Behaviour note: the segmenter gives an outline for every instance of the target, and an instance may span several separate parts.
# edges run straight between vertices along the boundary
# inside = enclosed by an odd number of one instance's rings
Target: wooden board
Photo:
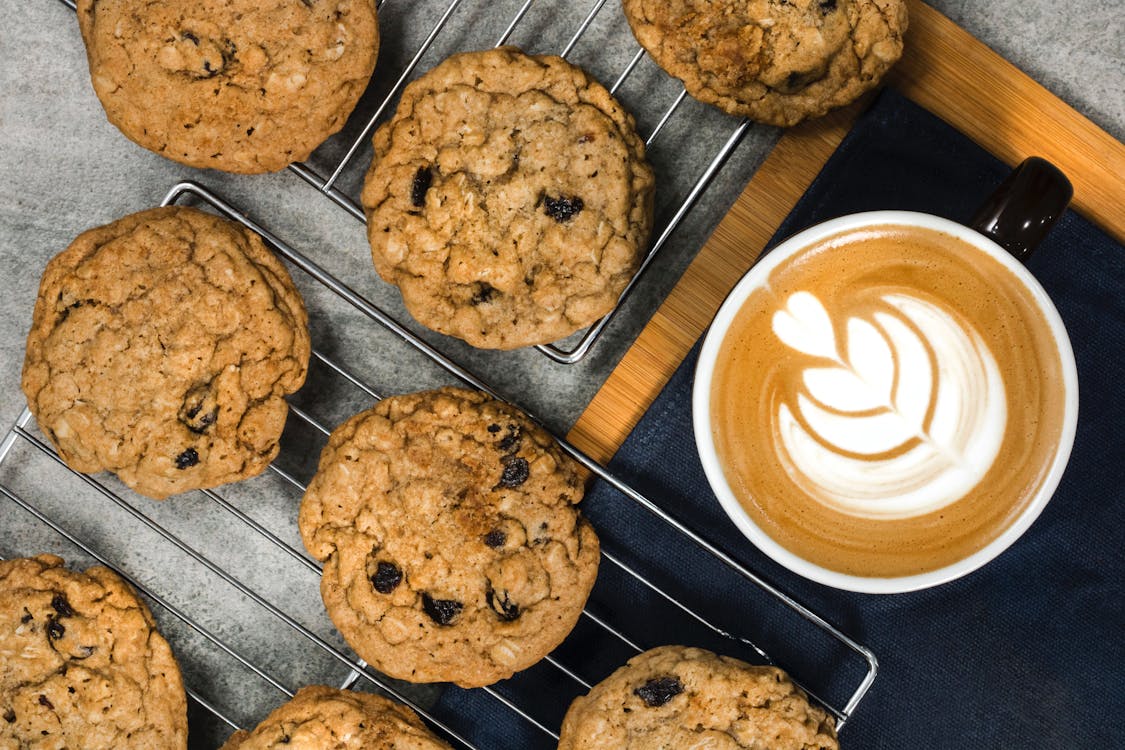
[[[909,0],[910,24],[903,58],[892,71],[887,83],[957,128],[1007,164],[1015,165],[1031,154],[1049,159],[1066,173],[1076,188],[1073,207],[1120,242],[1125,243],[1125,147],[937,11],[917,0]],[[866,104],[862,101],[829,117],[791,129],[782,137],[704,247],[570,432],[572,442],[599,460],[608,462],[712,319],[724,297],[755,260],[774,231],[819,172]]]

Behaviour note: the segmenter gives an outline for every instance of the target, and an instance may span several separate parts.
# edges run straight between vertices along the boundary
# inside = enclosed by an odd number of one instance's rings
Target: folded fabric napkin
[[[1079,373],[1080,410],[1077,436],[1067,472],[1043,514],[1016,544],[981,570],[952,583],[905,595],[863,595],[835,590],[796,577],[761,554],[733,526],[710,491],[696,455],[691,425],[691,390],[696,354],[693,350],[615,457],[610,468],[677,518],[874,651],[880,661],[879,677],[840,736],[846,748],[1114,747],[1120,717],[1125,713],[1125,387],[1125,248],[1070,210],[1027,264],[1055,302],[1071,336]],[[611,563],[605,561],[589,608],[644,648],[669,643],[700,645],[751,661],[766,661],[756,648],[839,707],[862,678],[864,665],[821,632],[745,581],[607,484],[593,484],[583,505],[610,554],[632,566],[724,630],[753,641],[754,646],[718,636]],[[775,235],[769,246],[813,224],[848,213],[876,209],[921,210],[964,222],[1010,170],[954,129],[890,89],[861,118]],[[481,691],[449,690],[438,709],[482,747],[552,747],[546,735]],[[556,730],[572,696],[584,691],[554,666],[543,664],[496,688],[537,720]],[[590,683],[603,678],[633,652],[585,618],[555,657]]]

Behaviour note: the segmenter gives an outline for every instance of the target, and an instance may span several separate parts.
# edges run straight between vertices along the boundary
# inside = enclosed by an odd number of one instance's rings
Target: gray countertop
[[[255,177],[203,172],[169,162],[130,143],[108,123],[92,90],[73,12],[57,0],[29,0],[9,9],[0,42],[0,242],[0,425],[6,430],[25,404],[19,386],[25,339],[40,275],[46,262],[84,229],[159,203],[172,185],[186,178],[203,183],[394,316],[407,321],[396,294],[373,273],[362,225],[289,171]],[[754,125],[670,240],[593,353],[578,365],[555,365],[533,350],[510,353],[475,352],[457,342],[424,332],[419,334],[562,433],[572,424],[776,141],[778,130]],[[245,649],[291,685],[338,678],[341,666],[305,644],[280,655],[275,622],[248,636],[244,623],[261,619],[245,596],[221,592],[126,512],[102,509],[88,488],[25,448],[0,470],[0,478],[161,593],[172,603],[187,607],[217,633],[240,638]],[[1125,138],[1125,16],[1121,2],[1077,0],[1064,8],[1045,0],[936,0],[931,3],[1118,139]],[[295,562],[232,532],[228,517],[196,502],[180,499],[141,505],[149,518],[185,537],[224,568],[237,571],[333,644],[340,643],[320,610],[315,578],[272,575]],[[314,345],[384,392],[412,390],[453,380],[448,374],[299,273],[295,277],[310,306]],[[689,100],[679,109],[649,150],[659,177],[658,224],[666,222],[737,121]],[[387,0],[381,18],[383,45],[372,91],[386,91],[447,5],[441,1]],[[419,69],[426,70],[451,51],[492,45],[522,0],[463,0]],[[611,83],[637,50],[615,0],[609,0],[570,58]],[[236,721],[253,722],[277,697],[252,696],[205,652],[190,646],[192,636],[158,613],[187,665],[188,682],[209,695],[239,694]],[[592,4],[537,0],[510,40],[534,52],[559,52]],[[263,478],[229,490],[232,502],[248,509],[285,542],[299,546],[292,517],[294,498],[275,480]],[[620,90],[620,97],[637,118],[642,134],[650,133],[680,88],[646,61]],[[23,512],[0,499],[0,556],[68,549]],[[298,395],[299,402],[331,426],[365,405],[364,394],[344,395],[318,381]],[[366,144],[339,184],[354,197],[371,153]],[[347,135],[332,140],[309,161],[325,172],[347,147]],[[380,97],[366,96],[355,121],[365,121]]]

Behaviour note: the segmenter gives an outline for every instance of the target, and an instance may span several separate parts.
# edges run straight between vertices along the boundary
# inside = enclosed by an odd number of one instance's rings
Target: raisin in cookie
[[[382,278],[399,286],[407,309],[421,324],[483,348],[511,349],[560,339],[588,325],[610,311],[636,269],[651,227],[654,179],[631,116],[589,75],[558,57],[529,56],[511,47],[454,55],[406,88],[395,115],[374,135],[374,158],[362,193],[374,263]]]
[[[637,750],[696,747],[762,750],[839,750],[833,721],[824,710],[810,705],[804,693],[778,668],[754,666],[697,648],[667,645],[639,654],[572,704],[564,719],[558,750],[590,750],[606,748]]]
[[[220,750],[272,750],[276,748],[320,750],[448,750],[450,746],[431,733],[412,710],[378,695],[344,690],[323,686],[308,686],[298,691],[294,698],[274,711],[251,732],[239,731],[229,738]]]
[[[78,21],[86,47],[92,83],[110,122],[136,143],[177,162],[196,167],[243,173],[277,171],[293,161],[303,160],[326,138],[341,129],[368,83],[376,61],[379,40],[374,0],[196,0],[151,0],[141,3],[118,0],[78,0]]]
[[[451,681],[465,687],[485,686],[538,662],[565,638],[578,618],[595,579],[599,560],[599,540],[575,507],[584,494],[577,466],[547,433],[516,409],[476,391],[449,388],[388,398],[340,426],[332,434],[300,508],[299,525],[306,548],[324,564],[321,592],[329,615],[346,640],[362,658],[390,676],[417,682]]]
[[[41,282],[23,368],[22,388],[39,425],[71,468],[82,472],[113,471],[132,489],[153,498],[230,482],[261,473],[276,454],[288,410],[284,397],[303,384],[310,351],[306,311],[285,269],[257,235],[225,219],[183,206],[146,210],[85,232],[48,264]]]
[[[59,557],[44,555],[0,562],[0,748],[80,748],[84,750],[183,750],[187,744],[186,698],[179,669],[166,640],[158,633],[150,611],[123,580],[105,567],[93,567],[83,573],[68,571]]]
[[[639,42],[668,73],[682,80],[690,95],[723,110],[774,125],[789,126],[849,103],[876,84],[901,55],[908,16],[904,0],[623,0],[626,16]]]

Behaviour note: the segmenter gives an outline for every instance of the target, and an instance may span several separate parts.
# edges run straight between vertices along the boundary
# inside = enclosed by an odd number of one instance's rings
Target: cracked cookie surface
[[[563,722],[558,750],[590,750],[608,748],[627,750],[662,750],[666,748],[702,747],[729,750],[839,750],[833,721],[822,708],[811,706],[803,692],[779,668],[751,665],[701,649],[681,646],[665,646],[641,653],[572,703]]]
[[[596,576],[600,551],[595,531],[575,507],[584,494],[577,465],[546,432],[516,409],[474,390],[448,388],[387,398],[334,430],[300,508],[299,526],[307,550],[324,564],[321,591],[329,616],[354,650],[374,667],[394,677],[415,682],[453,681],[466,688],[491,684],[537,662],[563,640],[576,623]]]
[[[40,750],[70,747],[86,750],[183,750],[187,745],[186,698],[179,669],[167,642],[159,633],[147,607],[121,578],[105,567],[93,567],[83,573],[67,570],[62,559],[49,554],[0,562],[0,747]]]
[[[244,173],[273,172],[305,158],[329,136],[341,129],[366,87],[375,66],[379,39],[374,0],[201,0],[189,4],[175,0],[135,3],[124,0],[78,0],[78,21],[86,47],[92,83],[110,121],[131,140],[174,161],[197,167]]]
[[[305,307],[288,274],[257,235],[232,222],[188,207],[163,207],[140,212],[86,232],[49,262],[41,281],[24,362],[22,387],[39,425],[71,468],[86,473],[109,470],[138,492],[159,499],[175,493],[227,483],[261,473],[276,455],[288,410],[284,397],[301,386],[305,377],[310,350]]]
[[[626,16],[639,42],[668,73],[682,80],[691,95],[722,110],[773,125],[789,126],[849,103],[874,86],[901,55],[908,16],[904,0],[623,0]]]
[[[450,746],[432,734],[412,710],[381,696],[323,686],[308,686],[300,689],[292,699],[274,711],[251,732],[239,731],[229,738],[220,750],[273,750],[278,747],[287,750],[347,750],[447,750]]]
[[[455,55],[406,87],[394,117],[378,129],[373,139],[374,155],[362,194],[374,264],[382,278],[399,286],[406,308],[422,325],[483,348],[510,349],[558,340],[590,324],[611,310],[637,267],[651,228],[654,178],[632,118],[603,87],[583,71],[558,57],[530,56],[510,47]]]

